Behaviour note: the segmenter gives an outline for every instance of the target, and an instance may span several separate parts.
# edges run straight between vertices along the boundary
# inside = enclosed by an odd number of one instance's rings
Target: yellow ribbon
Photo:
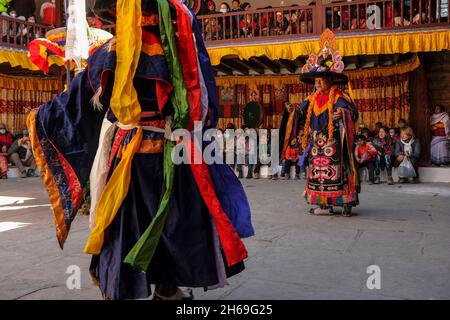
[[[122,158],[105,187],[102,193],[98,206],[96,214],[96,221],[95,226],[90,235],[87,243],[85,247],[84,252],[88,254],[98,255],[100,252],[104,242],[104,232],[110,225],[114,219],[128,192],[131,176],[131,166],[134,155],[140,148],[143,136],[143,130],[140,126],[136,133],[123,152]]]
[[[141,113],[141,107],[138,100],[137,93],[134,87],[133,82],[140,56],[142,45],[142,34],[141,23],[142,13],[140,0],[118,0],[116,7],[116,48],[117,59],[113,91],[110,106],[118,120],[125,125],[133,124],[135,125],[139,122]]]

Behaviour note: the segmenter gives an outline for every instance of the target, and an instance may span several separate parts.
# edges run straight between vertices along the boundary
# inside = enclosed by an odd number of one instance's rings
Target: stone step
[[[20,173],[18,168],[16,167],[11,167],[11,165],[8,169],[8,173],[7,174],[9,179],[14,178],[19,178],[21,177],[21,173]],[[38,169],[35,170],[36,174],[40,175]],[[26,171],[27,170],[30,168],[26,167]]]

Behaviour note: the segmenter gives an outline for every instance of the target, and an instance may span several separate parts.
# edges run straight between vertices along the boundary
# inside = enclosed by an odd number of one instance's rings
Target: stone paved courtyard
[[[301,197],[305,181],[243,180],[253,211],[253,221],[257,235],[250,239],[245,240],[249,253],[246,272],[231,279],[227,288],[204,293],[202,289],[195,289],[196,299],[450,299],[450,184],[426,184],[395,186],[380,185],[374,186],[363,185],[361,204],[354,212],[358,214],[352,218],[332,217],[315,217],[304,214],[306,207]],[[100,293],[91,283],[87,273],[90,258],[82,252],[89,232],[88,217],[78,217],[74,223],[64,251],[60,250],[56,240],[48,198],[39,178],[33,179],[13,179],[0,182],[0,299],[100,299]],[[81,289],[70,290],[66,288],[67,268],[71,265],[79,265],[82,271]],[[378,265],[381,271],[381,290],[369,290],[366,285],[368,277],[367,266]]]

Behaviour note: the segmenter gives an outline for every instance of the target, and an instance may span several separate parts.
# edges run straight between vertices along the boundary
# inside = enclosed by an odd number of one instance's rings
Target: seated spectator
[[[44,2],[41,6],[40,11],[40,15],[42,22],[42,24],[50,26],[52,26],[56,25],[56,7],[55,0],[51,0]]]
[[[269,12],[267,13],[261,13],[261,18],[260,22],[261,34],[264,36],[270,35],[271,32],[274,28],[275,21],[273,12]],[[263,8],[265,9],[269,9],[273,7],[269,6],[267,7]]]
[[[394,184],[392,176],[392,158],[393,154],[391,138],[388,134],[389,129],[381,127],[378,131],[377,137],[373,140],[373,145],[377,151],[375,166],[375,178],[374,183],[379,185],[380,181],[380,174],[382,170],[386,169],[387,177],[389,186]]]
[[[22,178],[31,177],[35,177],[37,176],[35,172],[37,166],[32,152],[31,145],[27,130],[23,130],[23,137],[16,140],[14,142],[11,146],[8,151],[9,161],[16,166],[19,170]],[[29,167],[28,172],[25,167]]]
[[[10,147],[13,141],[12,136],[7,130],[6,125],[2,123],[0,123],[0,179],[7,179],[8,164],[8,160],[7,156],[8,154],[8,150]]]
[[[287,173],[287,179],[290,179],[290,167],[295,166],[296,179],[300,179],[300,168],[298,165],[298,161],[300,158],[300,146],[299,142],[297,138],[294,138],[287,147],[285,153],[285,160],[283,167],[282,166],[281,178],[285,178]]]
[[[361,6],[359,9],[359,17],[358,19],[358,14],[355,12],[351,14],[351,28],[352,30],[359,29],[365,29],[366,27],[366,11],[364,6]]]
[[[213,40],[217,40],[219,28],[217,19],[215,18],[207,18],[209,19],[204,19],[204,23],[203,25],[205,32],[204,31],[206,41]],[[211,0],[207,2],[207,11],[204,15],[210,15],[217,14],[215,2]]]
[[[375,162],[376,155],[378,154],[377,150],[371,145],[366,142],[366,137],[362,135],[358,137],[357,142],[358,144],[355,150],[355,154],[359,169],[366,168],[368,169],[369,179],[369,184],[374,184]]]
[[[87,14],[87,21],[90,28],[96,28],[101,29],[103,26],[103,24],[99,18],[98,18],[92,11]]]
[[[248,2],[246,2],[241,5],[241,10],[243,11],[247,11],[252,9],[251,4]]]
[[[208,0],[207,6],[207,10],[205,14],[217,14],[216,7],[216,5],[214,1],[210,0],[209,2]]]
[[[16,42],[18,43],[22,43],[26,45],[30,42],[36,38],[36,36],[34,32],[34,28],[30,26],[26,26],[26,27],[21,26],[21,31],[17,34],[16,38],[17,38]],[[28,24],[29,23],[35,24],[36,22],[35,16],[30,16],[27,20]]]
[[[254,21],[253,17],[251,14],[247,14],[245,17],[245,19],[241,20],[240,23],[239,27],[241,31],[241,34],[242,36],[253,37],[255,33],[257,30],[257,25]]]
[[[402,127],[400,135],[401,140],[397,142],[395,146],[395,155],[400,167],[402,162],[405,158],[409,159],[413,166],[415,171],[415,177],[411,177],[399,176],[399,183],[406,183],[411,178],[413,183],[418,182],[418,177],[419,173],[418,168],[418,162],[420,158],[421,150],[420,141],[415,138],[412,128],[408,127]]]
[[[330,29],[339,31],[340,29],[340,22],[341,20],[339,7],[331,7],[333,8],[328,8],[326,11],[326,27]]]
[[[383,128],[383,126],[382,122],[378,122],[375,124],[375,128],[373,132],[373,137],[377,137],[378,135],[379,130],[382,128]]]
[[[6,42],[15,43],[16,39],[15,36],[19,35],[21,33],[21,29],[24,26],[20,26],[17,22],[11,21],[3,21],[2,28],[2,36],[3,42]],[[16,19],[24,21],[27,19],[23,16],[17,16],[17,13],[15,8],[11,7],[9,13],[2,13],[3,16],[5,16]]]
[[[274,30],[273,28],[274,35],[281,35],[288,34],[290,33],[290,29],[289,22],[282,12],[277,12],[274,24]]]
[[[400,140],[400,137],[395,128],[390,128],[389,130],[389,134],[391,138],[392,143],[395,145],[396,142]]]
[[[231,31],[230,32],[231,24],[231,17],[227,17],[225,18],[219,18],[218,20],[219,38],[220,40],[225,39],[229,39]],[[229,5],[225,2],[222,2],[219,9],[220,13],[225,14],[227,14],[231,9]],[[238,33],[234,34],[237,35],[237,34]]]
[[[233,34],[235,38],[237,38],[238,32],[239,24],[241,20],[244,20],[244,16],[240,15],[241,16],[233,16],[232,18],[232,22]],[[241,4],[239,0],[233,0],[232,3],[231,8],[231,12],[238,12],[242,11],[241,6]]]
[[[398,14],[395,8],[392,7],[392,3],[391,2],[387,2],[386,5],[386,10],[385,27],[390,28],[394,27],[394,18],[398,16]]]
[[[371,132],[369,129],[364,127],[364,128],[361,129],[361,135],[365,137],[365,139],[366,143],[371,144],[372,144],[372,140],[373,140]]]

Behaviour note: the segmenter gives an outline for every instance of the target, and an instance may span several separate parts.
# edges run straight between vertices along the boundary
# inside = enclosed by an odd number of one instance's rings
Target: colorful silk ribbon
[[[88,254],[98,255],[100,252],[104,242],[104,233],[114,219],[124,200],[128,193],[131,177],[131,166],[134,155],[139,149],[141,145],[143,134],[143,128],[138,128],[130,143],[126,147],[123,153],[122,158],[103,191],[97,209],[95,226],[90,235],[87,243],[85,247],[84,252]]]
[[[151,262],[162,233],[167,218],[169,202],[173,192],[174,176],[175,168],[171,156],[174,145],[172,141],[167,140],[164,147],[163,182],[162,198],[156,215],[147,229],[123,261],[146,272]],[[161,39],[172,77],[172,84],[174,88],[174,93],[172,96],[172,102],[174,110],[172,129],[183,128],[187,127],[189,120],[189,105],[187,95],[186,87],[183,80],[183,74],[180,65],[171,17],[169,3],[165,0],[158,0]]]
[[[110,103],[110,106],[120,123],[127,125],[137,125],[140,119],[141,111],[141,107],[138,100],[137,93],[133,85],[133,81],[140,58],[142,43],[142,36],[141,19],[142,15],[141,8],[141,1],[131,0],[118,0],[116,7],[116,48],[117,60],[113,91]]]

